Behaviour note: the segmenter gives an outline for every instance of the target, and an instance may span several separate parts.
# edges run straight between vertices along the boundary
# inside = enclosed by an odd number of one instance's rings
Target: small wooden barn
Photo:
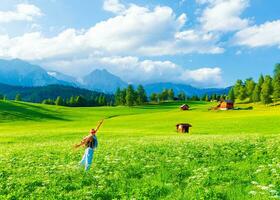
[[[234,102],[230,100],[223,100],[223,102],[222,100],[218,106],[219,109],[222,110],[227,110],[235,108],[234,107]]]
[[[180,109],[183,110],[189,110],[189,106],[186,104],[182,104],[184,105],[180,106]]]
[[[189,133],[189,128],[193,126],[187,123],[180,123],[176,125],[177,132],[184,133]]]

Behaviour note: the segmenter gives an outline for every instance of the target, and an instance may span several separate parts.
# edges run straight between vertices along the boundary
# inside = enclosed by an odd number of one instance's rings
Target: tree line
[[[110,96],[101,95],[97,96],[93,96],[89,98],[84,97],[79,95],[80,96],[72,96],[72,97],[68,99],[69,98],[64,99],[60,96],[59,96],[54,100],[49,98],[42,101],[42,104],[55,105],[61,106],[78,107],[85,107],[104,106],[113,106],[114,104],[114,98]]]
[[[130,106],[137,105],[141,105],[147,102],[148,102],[148,100],[146,92],[143,86],[139,84],[135,91],[134,86],[130,85],[129,84],[127,88],[120,89],[122,88],[117,88],[116,92],[115,93],[115,105],[123,105]]]
[[[243,101],[246,100],[249,102],[261,102],[264,104],[268,104],[274,102],[276,102],[280,100],[280,64],[276,64],[275,67],[274,71],[273,76],[268,75],[262,76],[264,75],[260,75],[260,76],[257,83],[251,78],[246,79],[245,81],[239,80],[237,80],[235,84],[231,89],[228,94],[227,98],[234,101],[237,100]]]

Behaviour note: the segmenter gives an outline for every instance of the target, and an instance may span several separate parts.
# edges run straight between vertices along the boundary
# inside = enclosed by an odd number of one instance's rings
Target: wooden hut
[[[189,106],[186,104],[182,104],[184,105],[180,106],[180,109],[186,111],[184,110],[189,110]]]
[[[184,133],[189,133],[189,128],[193,126],[187,123],[180,123],[176,125],[177,132]]]
[[[225,101],[221,101],[221,102],[218,106],[219,109],[222,110],[227,110],[235,108],[234,107],[234,102],[230,100],[223,100]]]

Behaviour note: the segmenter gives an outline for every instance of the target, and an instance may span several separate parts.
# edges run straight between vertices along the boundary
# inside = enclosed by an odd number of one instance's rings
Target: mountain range
[[[46,71],[41,67],[22,60],[17,59],[9,60],[0,60],[0,83],[13,86],[32,87],[44,86],[56,84],[57,85],[71,86],[84,89],[106,93],[113,94],[118,87],[123,88],[127,86],[128,84],[120,78],[104,69],[97,69],[93,71],[89,74],[83,77],[78,79],[64,74],[56,71]],[[206,88],[202,89],[193,87],[189,85],[172,83],[153,83],[144,85],[144,87],[148,95],[154,92],[157,93],[161,92],[164,89],[173,89],[175,94],[183,91],[189,96],[197,95],[200,96],[204,94],[210,95],[215,93],[218,94],[224,94],[229,92],[229,88]]]

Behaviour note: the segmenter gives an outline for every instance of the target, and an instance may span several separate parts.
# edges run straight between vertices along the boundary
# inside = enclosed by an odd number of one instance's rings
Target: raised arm
[[[98,125],[95,130],[97,132],[102,124],[104,120],[104,118]]]

